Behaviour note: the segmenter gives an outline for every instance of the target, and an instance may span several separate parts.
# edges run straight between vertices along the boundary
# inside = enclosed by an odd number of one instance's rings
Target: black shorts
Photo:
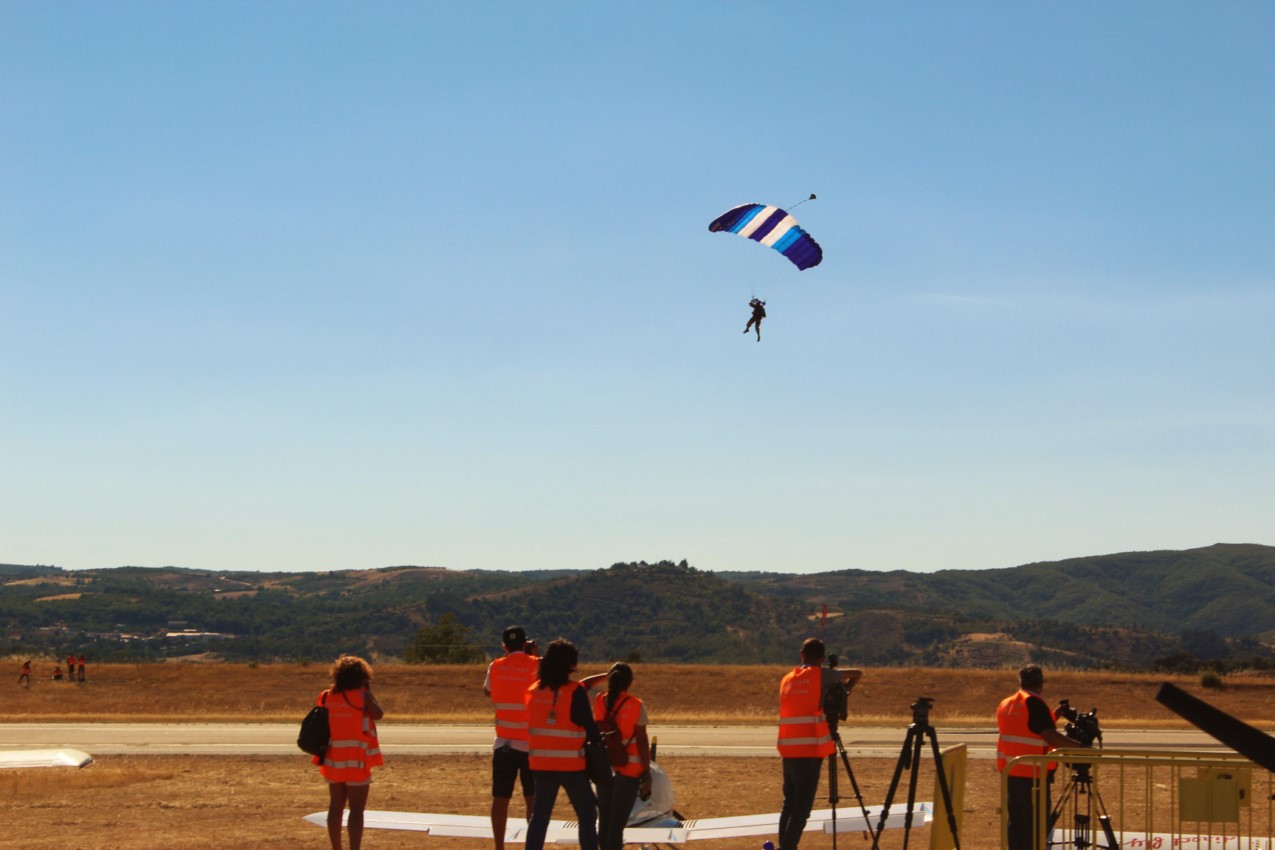
[[[534,794],[532,774],[529,764],[529,754],[524,751],[517,751],[507,744],[493,751],[492,764],[492,798],[512,799],[516,780],[520,780],[524,798]]]

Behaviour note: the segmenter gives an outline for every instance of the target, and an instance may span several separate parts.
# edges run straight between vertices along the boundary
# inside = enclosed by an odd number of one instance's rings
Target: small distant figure
[[[74,681],[75,679],[76,665],[76,656],[72,653],[67,656],[66,662],[67,666],[67,676],[69,680]]]
[[[18,685],[25,685],[28,689],[30,686],[30,679],[31,661],[27,659],[21,666],[20,674],[18,678]]]
[[[86,673],[86,660],[85,656],[81,654],[78,658],[78,675],[77,677],[79,682],[84,682]]]
[[[750,330],[755,328],[757,341],[760,341],[760,327],[762,320],[766,317],[765,302],[755,297],[749,301],[749,305],[752,309],[752,314],[743,332],[746,335]]]
[[[61,666],[55,666],[52,676],[52,680],[59,681],[63,680],[64,676]]]

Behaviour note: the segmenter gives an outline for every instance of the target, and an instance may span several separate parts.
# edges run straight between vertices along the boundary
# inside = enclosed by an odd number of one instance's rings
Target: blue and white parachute
[[[710,232],[727,232],[739,235],[773,248],[785,256],[800,270],[814,267],[822,261],[823,256],[821,247],[797,222],[794,217],[783,209],[763,204],[751,203],[735,207],[715,219],[709,226]]]

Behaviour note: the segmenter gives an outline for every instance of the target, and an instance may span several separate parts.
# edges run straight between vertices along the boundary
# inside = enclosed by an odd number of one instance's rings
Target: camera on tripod
[[[830,729],[835,731],[839,722],[848,719],[848,705],[849,689],[839,676],[835,683],[829,683],[824,690],[822,703],[825,717]],[[834,669],[838,666],[839,658],[834,654],[827,657],[828,668]]]
[[[1092,747],[1095,741],[1101,742],[1102,734],[1097,714],[1097,708],[1093,708],[1087,713],[1082,713],[1070,706],[1069,700],[1063,699],[1055,710],[1055,714],[1068,720],[1064,730],[1066,736],[1080,742],[1083,747]]]

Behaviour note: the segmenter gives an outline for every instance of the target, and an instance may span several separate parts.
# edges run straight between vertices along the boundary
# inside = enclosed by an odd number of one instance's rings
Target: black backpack
[[[330,739],[330,730],[328,712],[324,704],[320,704],[313,707],[301,722],[297,745],[304,752],[316,756],[322,761]],[[322,702],[326,704],[327,692],[322,696]]]

